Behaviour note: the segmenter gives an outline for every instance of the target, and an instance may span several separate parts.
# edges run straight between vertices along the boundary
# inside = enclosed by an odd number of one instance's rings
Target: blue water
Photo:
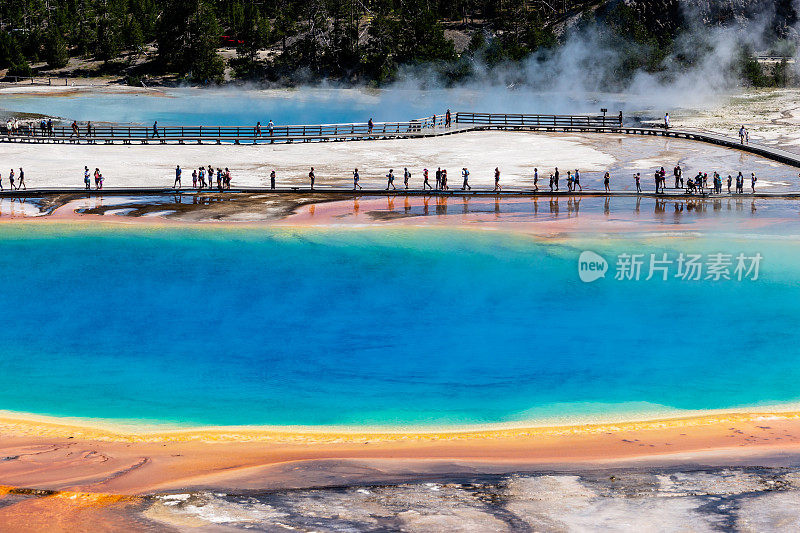
[[[468,424],[666,409],[713,409],[793,401],[800,399],[800,333],[796,323],[799,297],[800,247],[794,240],[694,238],[596,239],[552,243],[500,232],[442,229],[311,230],[64,227],[53,225],[5,225],[0,232],[0,273],[3,325],[0,329],[0,409],[58,415],[203,424],[350,425]],[[758,281],[616,281],[612,274],[589,285],[577,279],[577,256],[587,248],[612,261],[620,252],[759,252],[764,256]]]
[[[377,121],[404,121],[444,113],[449,107],[453,110],[502,113],[599,114],[599,109],[604,106],[617,112],[624,104],[605,99],[600,103],[583,98],[575,99],[559,94],[535,93],[503,89],[485,90],[451,89],[430,90],[411,87],[382,90],[305,88],[297,90],[192,89],[184,88],[134,93],[94,91],[67,95],[4,95],[0,101],[0,108],[12,112],[36,113],[72,120],[102,122],[150,124],[157,119],[162,126],[177,125],[251,126],[260,120],[264,127],[271,118],[276,124],[312,124],[366,122],[370,117]]]

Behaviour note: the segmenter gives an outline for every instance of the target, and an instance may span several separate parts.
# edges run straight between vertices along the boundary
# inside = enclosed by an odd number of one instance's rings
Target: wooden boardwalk
[[[4,126],[0,126],[0,142],[10,143],[107,145],[112,144],[172,144],[176,145],[195,144],[249,144],[254,145],[280,143],[365,141],[435,137],[479,131],[504,131],[558,133],[585,133],[659,136],[697,141],[751,153],[787,165],[800,168],[800,154],[760,144],[742,144],[736,139],[713,133],[693,130],[660,128],[624,125],[622,114],[610,116],[576,115],[544,115],[469,113],[460,112],[453,114],[451,124],[446,124],[444,115],[423,118],[406,122],[377,122],[371,127],[366,123],[313,125],[303,125],[247,127],[166,127],[157,129],[133,126],[111,126],[93,127],[89,133],[85,125],[76,133],[65,127],[55,127],[51,133],[33,127],[9,135]]]
[[[105,188],[101,190],[80,188],[30,188],[26,190],[8,190],[0,191],[0,198],[37,198],[61,195],[69,195],[79,197],[116,196],[174,196],[263,194],[294,195],[335,199],[342,199],[366,197],[392,197],[415,196],[440,197],[563,197],[574,198],[593,197],[597,198],[616,197],[636,197],[666,199],[721,199],[725,198],[742,199],[747,198],[796,199],[800,198],[800,191],[772,192],[762,192],[738,194],[720,193],[686,194],[684,189],[668,188],[664,193],[625,191],[620,190],[608,192],[600,190],[585,190],[581,192],[572,192],[565,190],[551,192],[547,189],[535,190],[523,187],[495,192],[491,189],[475,189],[471,191],[453,190],[425,190],[416,188],[391,190],[379,189],[363,189],[355,191],[351,188],[339,187],[315,187],[313,190],[306,186],[290,186],[273,189],[266,187],[236,187],[220,191],[216,189],[198,189],[188,188],[176,189],[167,187]]]

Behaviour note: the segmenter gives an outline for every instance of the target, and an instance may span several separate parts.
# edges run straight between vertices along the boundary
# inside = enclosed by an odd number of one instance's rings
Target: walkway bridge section
[[[71,127],[58,126],[49,131],[26,125],[14,132],[8,131],[5,125],[0,125],[0,142],[24,143],[97,144],[260,144],[310,142],[336,142],[436,137],[479,131],[519,131],[553,133],[587,133],[661,136],[698,141],[752,153],[781,163],[800,168],[800,154],[758,144],[743,144],[736,139],[715,133],[693,130],[626,125],[621,112],[615,115],[569,115],[503,114],[458,112],[451,115],[451,123],[446,123],[445,115],[435,115],[405,122],[356,123],[309,125],[276,125],[272,127],[178,126],[159,127],[106,125],[92,126],[83,123],[75,132]]]

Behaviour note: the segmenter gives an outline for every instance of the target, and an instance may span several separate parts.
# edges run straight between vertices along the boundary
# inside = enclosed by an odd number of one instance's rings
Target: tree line
[[[638,69],[657,70],[683,25],[679,0],[650,1],[544,0],[5,0],[0,3],[0,68],[14,75],[30,75],[33,64],[45,63],[48,69],[64,68],[72,57],[100,60],[108,72],[130,71],[136,74],[171,74],[200,83],[220,82],[227,66],[219,52],[220,47],[236,48],[227,65],[235,78],[262,80],[291,79],[299,75],[314,79],[385,82],[394,78],[401,66],[423,64],[434,67],[448,81],[470,76],[476,58],[488,66],[521,60],[559,45],[558,28],[567,20],[578,16],[584,25],[601,23],[609,43],[618,48],[621,59],[612,71],[611,81],[623,80]],[[749,79],[763,82],[769,77],[758,75],[750,58],[744,58],[743,67]],[[447,30],[456,30],[469,41],[457,49]]]

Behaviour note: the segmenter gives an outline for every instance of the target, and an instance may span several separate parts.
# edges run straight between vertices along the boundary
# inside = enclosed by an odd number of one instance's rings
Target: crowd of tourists
[[[686,194],[744,194],[748,179],[750,192],[755,193],[758,179],[752,171],[748,178],[740,171],[735,175],[729,173],[726,177],[715,171],[710,176],[704,172],[699,172],[694,176],[684,180],[683,168],[678,164],[673,169],[673,190],[682,191]],[[557,166],[548,176],[547,188],[540,189],[540,172],[536,166],[533,170],[533,192],[547,191],[552,193],[561,191],[573,193],[583,192],[581,170],[566,171],[566,178]],[[231,169],[209,166],[194,168],[191,173],[191,187],[199,191],[216,189],[220,191],[231,189]],[[447,168],[438,167],[432,173],[427,167],[421,170],[422,191],[451,191]],[[413,173],[405,166],[402,171],[402,185],[398,188],[394,169],[390,168],[386,175],[386,191],[405,190],[413,189],[421,183],[412,181]],[[0,190],[27,190],[24,170],[20,167],[17,173],[13,167],[5,177],[0,171]],[[84,170],[84,189],[103,190],[104,176],[98,167],[93,172],[85,165]],[[667,189],[667,171],[662,167],[653,174],[656,194],[665,194]],[[470,181],[471,174],[467,166],[460,169],[461,182],[460,191],[473,191]],[[175,169],[174,189],[183,189],[183,169],[178,164]],[[492,191],[502,191],[500,167],[495,167],[493,172],[494,184]],[[363,190],[359,168],[352,171],[353,190]],[[611,192],[611,172],[605,171],[602,179],[604,192]],[[642,193],[642,175],[638,172],[633,174],[635,193]],[[307,176],[310,189],[314,190],[316,183],[316,171],[312,166]],[[269,189],[277,189],[277,171],[271,170],[269,177]],[[562,181],[566,181],[566,191],[562,187]]]
[[[725,180],[717,171],[712,173],[711,185],[709,185],[708,173],[700,172],[692,178],[684,180],[682,167],[678,164],[673,169],[674,189],[684,189],[687,194],[704,194],[708,192],[722,195],[724,183],[727,187],[727,193],[734,193],[743,194],[746,178],[740,170],[735,179],[735,190],[731,190],[734,180],[730,173]],[[654,176],[656,194],[665,193],[667,180],[665,167],[661,167]],[[755,194],[757,179],[755,173],[751,173],[749,178],[751,192]],[[633,176],[637,192],[641,192],[641,175],[638,173]]]
[[[726,180],[717,172],[713,172],[710,185],[707,173],[699,172],[695,177],[684,180],[682,167],[678,164],[673,168],[674,190],[682,190],[687,194],[722,193],[726,183],[728,193],[743,193],[746,179],[741,171],[735,178],[729,174]],[[566,178],[556,166],[549,174],[548,186],[550,192],[561,192],[562,179],[566,181],[566,192],[583,192],[580,170],[566,171]],[[431,173],[427,167],[421,170],[422,191],[451,191],[448,181],[448,170],[438,167],[432,174],[434,180],[431,184]],[[654,172],[655,194],[665,194],[667,186],[666,168],[662,167]],[[470,170],[464,166],[461,170],[461,191],[471,191]],[[402,190],[413,189],[412,172],[405,166],[402,172]],[[386,176],[386,186],[384,190],[398,190],[394,168],[390,168]],[[352,173],[353,179],[353,190],[363,190],[359,168],[355,168]],[[611,192],[611,172],[606,171],[602,177],[604,192]],[[500,170],[498,166],[494,170],[494,191],[502,191]],[[533,170],[533,192],[544,190],[539,188],[540,175],[539,170],[536,166]],[[641,173],[635,173],[633,177],[636,193],[642,193]],[[310,188],[314,190],[316,179],[315,169],[311,167],[308,176]],[[755,193],[757,178],[754,173],[750,173],[750,191]],[[276,189],[276,170],[270,172],[270,189]],[[730,190],[735,181],[735,190]]]
[[[215,170],[213,166],[209,164],[206,168],[202,166],[193,170],[191,175],[192,181],[192,188],[196,189],[199,191],[205,189],[209,190],[215,188],[220,191],[231,188],[231,172],[226,166],[223,170],[220,166]],[[177,164],[175,171],[175,176],[173,188],[178,189],[182,188],[182,175],[183,169]]]

